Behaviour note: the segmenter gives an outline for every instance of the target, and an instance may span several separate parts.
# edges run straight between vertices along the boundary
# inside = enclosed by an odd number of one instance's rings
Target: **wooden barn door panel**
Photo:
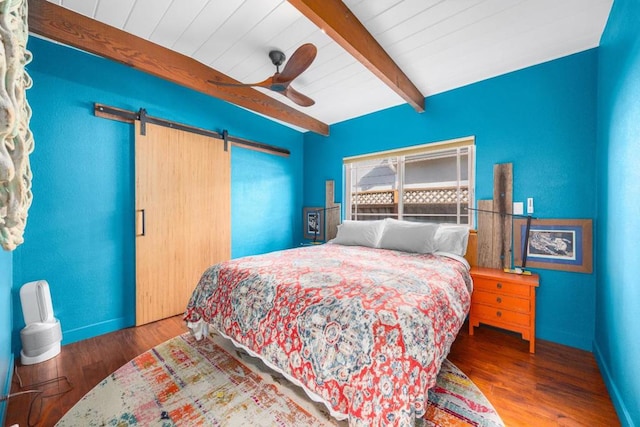
[[[230,153],[225,151],[222,143],[209,137],[147,123],[144,136],[140,134],[140,123],[136,121],[136,324],[139,325],[183,313],[189,298],[201,275],[206,268],[230,257]]]

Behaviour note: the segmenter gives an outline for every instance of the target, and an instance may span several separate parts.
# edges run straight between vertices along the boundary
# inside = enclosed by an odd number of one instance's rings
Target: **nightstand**
[[[535,325],[536,289],[539,285],[539,278],[538,274],[524,275],[510,274],[497,269],[475,267],[470,270],[474,284],[469,319],[469,334],[473,335],[475,327],[482,323],[520,333],[523,339],[529,341],[529,353],[535,353]]]

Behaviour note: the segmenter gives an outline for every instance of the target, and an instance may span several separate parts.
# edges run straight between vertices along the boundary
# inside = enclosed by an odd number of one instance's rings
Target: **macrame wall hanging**
[[[34,143],[29,126],[31,111],[26,98],[26,90],[30,88],[32,82],[24,67],[31,59],[31,54],[26,49],[28,34],[28,0],[0,0],[0,180],[0,245],[3,249],[11,251],[23,242],[28,210],[32,202],[31,184],[32,176],[29,161],[29,154],[33,151]]]

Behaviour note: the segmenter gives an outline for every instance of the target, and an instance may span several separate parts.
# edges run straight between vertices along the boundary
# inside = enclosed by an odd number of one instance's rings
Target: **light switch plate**
[[[527,201],[527,214],[533,214],[534,212],[534,203],[533,198],[528,198]]]
[[[524,213],[524,203],[522,202],[514,202],[513,205],[513,214],[516,215],[523,215]]]

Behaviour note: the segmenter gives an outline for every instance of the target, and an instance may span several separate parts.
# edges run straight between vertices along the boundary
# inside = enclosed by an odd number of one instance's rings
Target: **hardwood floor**
[[[466,324],[453,344],[448,359],[472,379],[493,405],[507,426],[603,426],[612,427],[621,426],[596,362],[592,353],[542,340],[536,339],[536,354],[529,354],[529,342],[522,340],[518,334],[501,331],[484,325],[475,329],[474,336],[469,336]]]
[[[126,329],[79,342],[63,346],[60,354],[53,359],[34,365],[18,366],[17,371],[25,386],[65,375],[72,384],[72,389],[67,393],[52,397],[45,397],[36,401],[32,410],[30,423],[27,422],[32,395],[28,394],[10,398],[6,418],[6,426],[18,424],[22,427],[30,425],[43,426],[53,426],[74,404],[103,379],[133,358],[147,350],[175,336],[188,331],[180,316],[177,316],[138,327]],[[65,391],[69,388],[65,380],[60,382],[41,387],[25,387],[25,389],[44,389],[43,397]],[[12,389],[12,393],[21,391],[14,371]],[[43,404],[40,411],[40,400]]]
[[[587,352],[543,341],[536,341],[536,354],[530,355],[528,343],[515,335],[483,326],[476,329],[475,336],[469,336],[465,324],[452,348],[449,359],[472,379],[492,403],[507,426],[615,426],[620,424],[592,354]],[[85,394],[104,378],[137,355],[168,339],[187,331],[179,316],[135,328],[131,328],[65,346],[59,356],[40,364],[18,367],[18,373],[26,385],[65,375],[74,386],[70,392],[57,396],[44,398],[41,412],[37,400],[31,415],[31,425],[52,426]],[[26,427],[32,394],[13,396],[9,402],[6,420],[8,426],[18,423]],[[67,389],[66,382],[62,381],[52,385],[37,387],[45,390],[45,396]],[[12,393],[21,391],[14,373]]]

